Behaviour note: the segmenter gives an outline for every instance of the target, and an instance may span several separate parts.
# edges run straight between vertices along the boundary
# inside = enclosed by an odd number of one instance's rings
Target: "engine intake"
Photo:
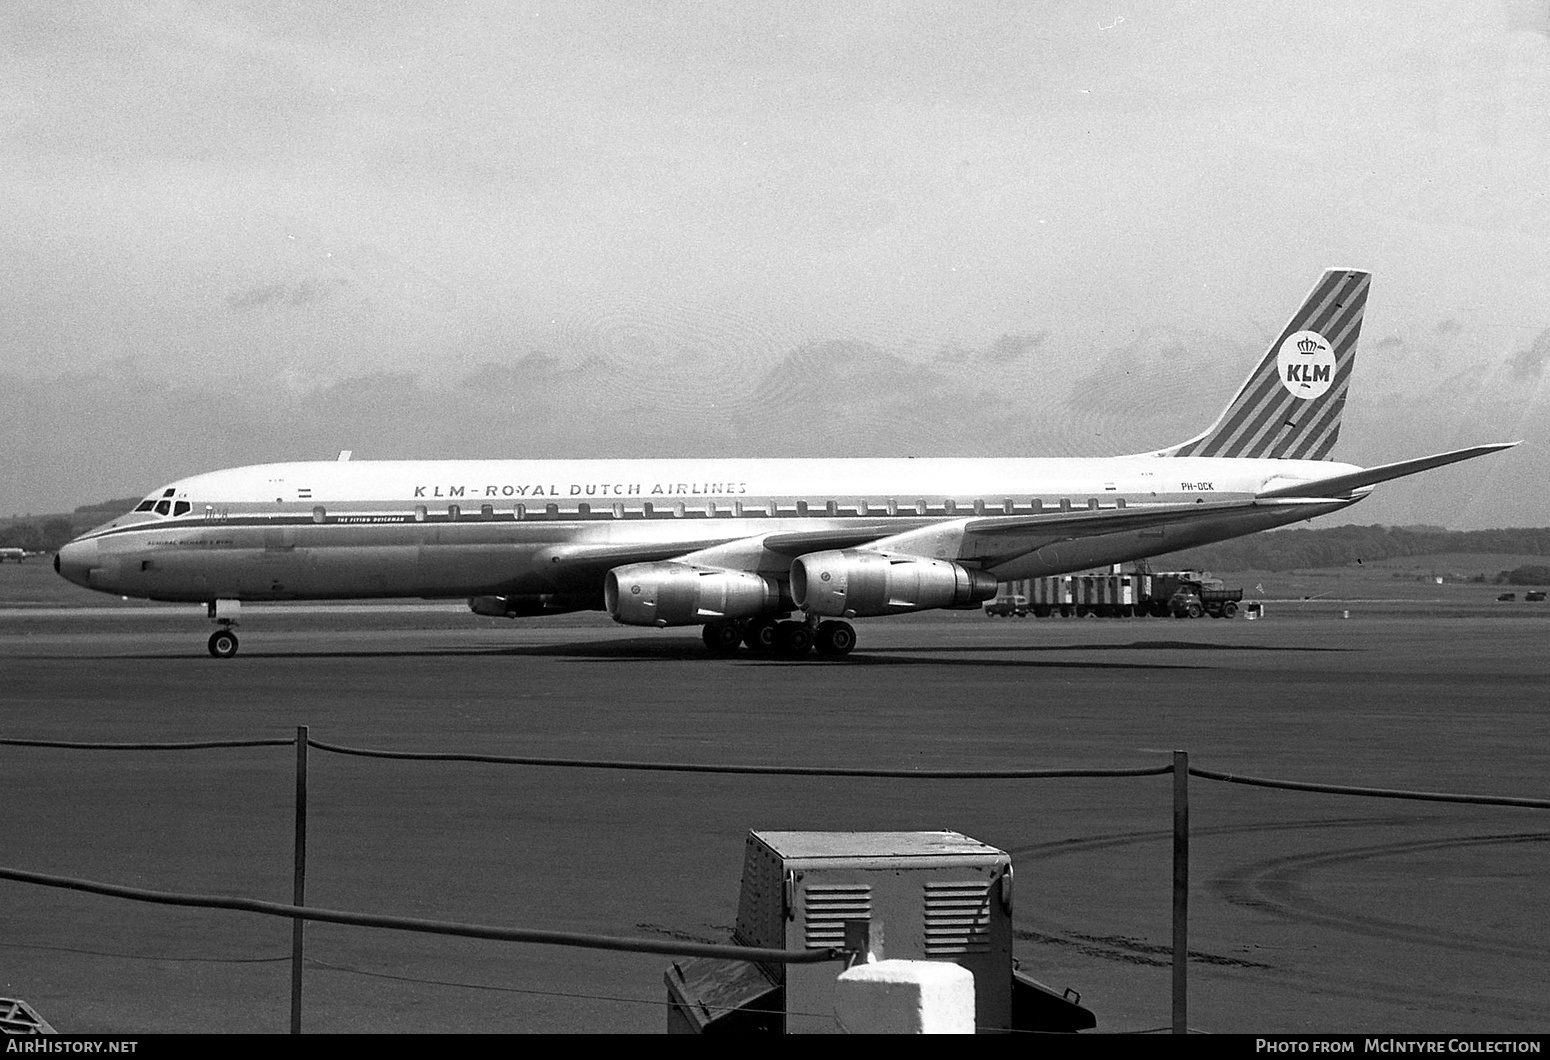
[[[811,614],[845,617],[872,617],[939,608],[966,608],[996,597],[998,584],[993,575],[945,560],[852,549],[807,554],[794,560],[791,570],[791,593],[799,607]]]
[[[605,577],[604,594],[606,609],[617,622],[630,625],[655,626],[692,625],[727,619],[744,618],[779,609],[780,593],[775,581],[754,573],[673,562],[631,564],[610,570]]]

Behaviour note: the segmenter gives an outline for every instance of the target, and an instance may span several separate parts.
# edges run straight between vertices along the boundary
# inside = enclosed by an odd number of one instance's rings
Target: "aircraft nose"
[[[76,540],[66,544],[56,553],[54,564],[56,572],[68,580],[83,587],[90,587],[89,580],[91,570],[97,558],[98,549],[97,542]]]

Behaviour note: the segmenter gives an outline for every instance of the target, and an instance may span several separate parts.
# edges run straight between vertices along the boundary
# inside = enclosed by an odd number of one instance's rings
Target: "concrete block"
[[[975,1033],[974,977],[967,969],[947,962],[892,959],[854,966],[838,975],[835,1006],[837,1028],[841,1033],[872,1034]]]

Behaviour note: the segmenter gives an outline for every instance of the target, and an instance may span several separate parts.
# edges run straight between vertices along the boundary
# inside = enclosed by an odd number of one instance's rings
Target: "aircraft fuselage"
[[[135,511],[81,537],[60,552],[59,573],[84,586],[121,595],[185,601],[432,597],[595,592],[598,570],[546,561],[553,550],[619,547],[669,557],[769,534],[831,531],[867,540],[972,518],[1243,500],[1265,490],[1355,468],[1323,461],[1137,457],[1091,459],[955,459],[306,462],[252,466],[198,475],[175,482]],[[986,567],[1001,580],[1064,572],[1214,541],[1320,514],[1271,506],[1175,525],[1047,542],[1030,530],[1029,552]],[[1329,512],[1352,502],[1329,501]]]

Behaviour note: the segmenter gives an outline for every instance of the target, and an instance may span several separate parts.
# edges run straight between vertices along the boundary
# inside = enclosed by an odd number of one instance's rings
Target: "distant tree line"
[[[75,536],[74,525],[68,518],[55,516],[41,522],[33,521],[15,521],[0,528],[0,547],[21,548],[31,552],[54,551]]]
[[[1498,580],[1506,584],[1530,586],[1545,586],[1550,585],[1550,566],[1534,564],[1521,566],[1510,571],[1506,571]]]
[[[1550,527],[1457,531],[1428,526],[1397,527],[1348,525],[1324,529],[1294,529],[1254,535],[1196,549],[1185,550],[1152,560],[1153,569],[1269,570],[1274,571],[1345,566],[1364,561],[1445,553],[1481,553],[1550,556]],[[1500,579],[1515,584],[1544,584],[1550,580],[1550,564],[1526,566],[1504,573]],[[1513,578],[1539,579],[1517,581]]]
[[[31,552],[53,552],[82,532],[129,511],[139,503],[140,497],[107,501],[79,507],[69,514],[49,515],[16,519],[0,525],[0,547],[22,548]]]

